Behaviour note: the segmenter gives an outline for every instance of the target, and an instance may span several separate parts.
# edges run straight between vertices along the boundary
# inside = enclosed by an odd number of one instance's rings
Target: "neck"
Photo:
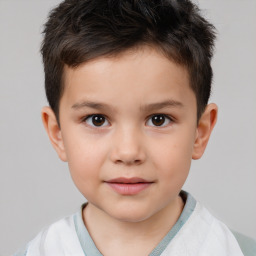
[[[116,255],[120,255],[120,253],[125,256],[124,252],[127,252],[127,255],[147,255],[153,250],[174,225],[177,221],[183,209],[184,205],[182,199],[178,196],[173,202],[152,216],[142,221],[130,222],[116,219],[109,215],[107,213],[90,203],[84,208],[83,213],[84,222],[96,246],[104,255],[115,255],[113,252],[116,252]],[[107,251],[110,247],[111,251]]]

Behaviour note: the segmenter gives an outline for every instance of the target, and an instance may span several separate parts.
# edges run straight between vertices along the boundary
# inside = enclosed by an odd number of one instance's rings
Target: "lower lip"
[[[114,191],[122,195],[135,195],[141,192],[149,187],[152,183],[117,183],[107,183]]]

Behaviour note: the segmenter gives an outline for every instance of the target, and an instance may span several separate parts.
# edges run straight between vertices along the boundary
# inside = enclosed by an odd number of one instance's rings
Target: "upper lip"
[[[108,183],[119,183],[128,184],[143,183],[152,183],[152,181],[150,181],[137,177],[128,178],[122,177],[118,177],[120,178],[116,178],[105,181]]]

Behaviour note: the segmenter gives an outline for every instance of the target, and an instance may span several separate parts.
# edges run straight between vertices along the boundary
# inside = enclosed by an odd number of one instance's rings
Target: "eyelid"
[[[104,128],[110,125],[110,123],[108,119],[108,117],[103,114],[98,114],[99,113],[95,114],[91,114],[84,116],[81,120],[81,122],[86,123],[87,126],[98,129],[103,128]],[[106,119],[104,120],[108,122],[108,125],[96,126],[92,124],[92,125],[87,123],[86,121],[90,118],[94,116],[101,116]]]
[[[146,123],[153,117],[156,116],[160,115],[165,117],[165,118],[169,120],[169,123],[167,125],[161,126],[153,125],[149,125],[152,127],[163,128],[169,126],[169,124],[174,122],[175,120],[174,118],[166,114],[160,113],[154,113],[156,114],[152,114],[147,118]]]
[[[110,125],[110,123],[109,119],[106,115],[97,113],[93,113],[95,114],[89,114],[81,118],[81,122],[86,123],[87,126],[94,128],[101,129],[99,128],[104,128]],[[160,115],[169,120],[169,123],[167,125],[161,126],[154,125],[150,125],[148,126],[160,128],[167,127],[169,124],[174,122],[175,120],[175,118],[167,114],[159,113],[154,113],[156,114],[152,114],[146,118],[146,125],[150,119],[155,116],[159,116]],[[91,124],[89,124],[85,121],[94,116],[102,116],[108,124],[106,125],[98,126]]]

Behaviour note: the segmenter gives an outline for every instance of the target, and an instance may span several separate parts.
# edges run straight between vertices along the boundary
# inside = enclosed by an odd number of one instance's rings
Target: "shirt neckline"
[[[168,245],[183,226],[189,218],[194,210],[196,205],[196,201],[188,192],[181,190],[180,195],[184,202],[184,207],[182,212],[179,218],[172,228],[160,242],[152,251],[148,256],[156,256],[160,255],[165,250]],[[90,235],[83,221],[82,212],[87,203],[86,203],[81,206],[80,212],[79,210],[74,216],[74,221],[76,232],[85,256],[103,256],[97,248]]]

